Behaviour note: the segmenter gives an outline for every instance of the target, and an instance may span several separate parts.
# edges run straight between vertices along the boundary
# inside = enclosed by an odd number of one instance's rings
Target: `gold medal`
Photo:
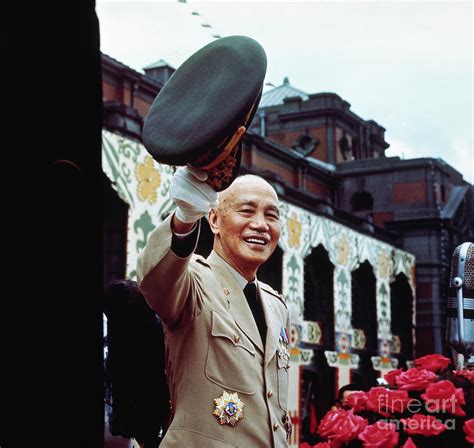
[[[215,410],[213,411],[213,415],[217,416],[221,425],[228,424],[234,427],[238,421],[243,418],[243,410],[244,404],[239,398],[237,393],[232,394],[225,391],[223,391],[223,395],[221,397],[214,399],[215,406]]]

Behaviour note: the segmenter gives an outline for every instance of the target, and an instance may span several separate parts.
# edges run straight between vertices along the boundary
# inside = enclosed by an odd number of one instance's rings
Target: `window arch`
[[[373,269],[369,262],[365,261],[356,270],[351,273],[352,284],[351,288],[352,298],[352,327],[356,330],[362,330],[365,336],[365,346],[361,346],[354,351],[359,354],[359,368],[352,372],[354,382],[360,383],[366,387],[370,387],[376,385],[377,373],[373,368],[371,360],[371,356],[378,355],[377,320],[376,297],[376,281]]]
[[[411,288],[407,277],[402,272],[396,276],[395,281],[390,284],[391,298],[391,333],[399,339],[395,338],[396,344],[391,348],[399,359],[401,364],[413,358],[413,325],[412,321],[413,311],[413,297]],[[398,339],[400,344],[398,346]]]
[[[304,260],[304,319],[310,321],[318,321],[322,331],[322,345],[329,350],[334,350],[334,310],[333,277],[334,267],[329,258],[328,253],[322,245],[318,245]]]
[[[370,193],[366,191],[361,191],[363,192],[358,192],[354,193],[351,199],[351,208],[353,212],[364,211],[371,211],[373,208],[373,198]]]

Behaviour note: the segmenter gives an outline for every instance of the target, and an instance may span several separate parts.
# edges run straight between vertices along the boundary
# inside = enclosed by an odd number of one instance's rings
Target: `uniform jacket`
[[[281,296],[267,285],[259,282],[259,292],[268,329],[264,348],[253,316],[240,286],[219,255],[213,251],[207,259],[193,254],[186,258],[180,258],[170,249],[172,236],[169,217],[151,233],[147,245],[139,256],[138,273],[140,289],[163,321],[167,353],[167,373],[173,417],[170,426],[160,447],[192,447],[215,448],[240,447],[278,448],[287,446],[285,425],[286,421],[288,380],[288,362],[278,354],[282,346],[280,334],[283,328],[290,329],[288,309]],[[236,393],[243,404],[243,418],[233,426],[219,423],[219,418],[212,414],[216,405],[214,400],[222,396],[223,392]]]

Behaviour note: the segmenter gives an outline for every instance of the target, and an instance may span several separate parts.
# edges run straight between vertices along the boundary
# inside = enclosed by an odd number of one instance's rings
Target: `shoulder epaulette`
[[[259,282],[260,287],[265,291],[271,294],[279,299],[286,305],[285,300],[283,294],[282,294],[275,290],[273,288],[266,284],[261,282]]]
[[[195,255],[195,261],[201,264],[206,267],[211,268],[211,267],[205,258],[200,255]]]

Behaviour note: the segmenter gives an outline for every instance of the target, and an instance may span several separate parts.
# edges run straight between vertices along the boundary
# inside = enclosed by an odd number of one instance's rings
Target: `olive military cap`
[[[144,146],[157,162],[170,165],[184,165],[189,164],[207,171],[209,184],[217,191],[225,189],[236,178],[240,166],[241,152],[240,143],[224,152],[227,143],[241,125],[248,126],[252,120],[260,100],[267,64],[265,52],[259,43],[250,37],[236,35],[217,39],[203,47],[188,58],[174,73],[157,95],[145,119],[142,136]]]

